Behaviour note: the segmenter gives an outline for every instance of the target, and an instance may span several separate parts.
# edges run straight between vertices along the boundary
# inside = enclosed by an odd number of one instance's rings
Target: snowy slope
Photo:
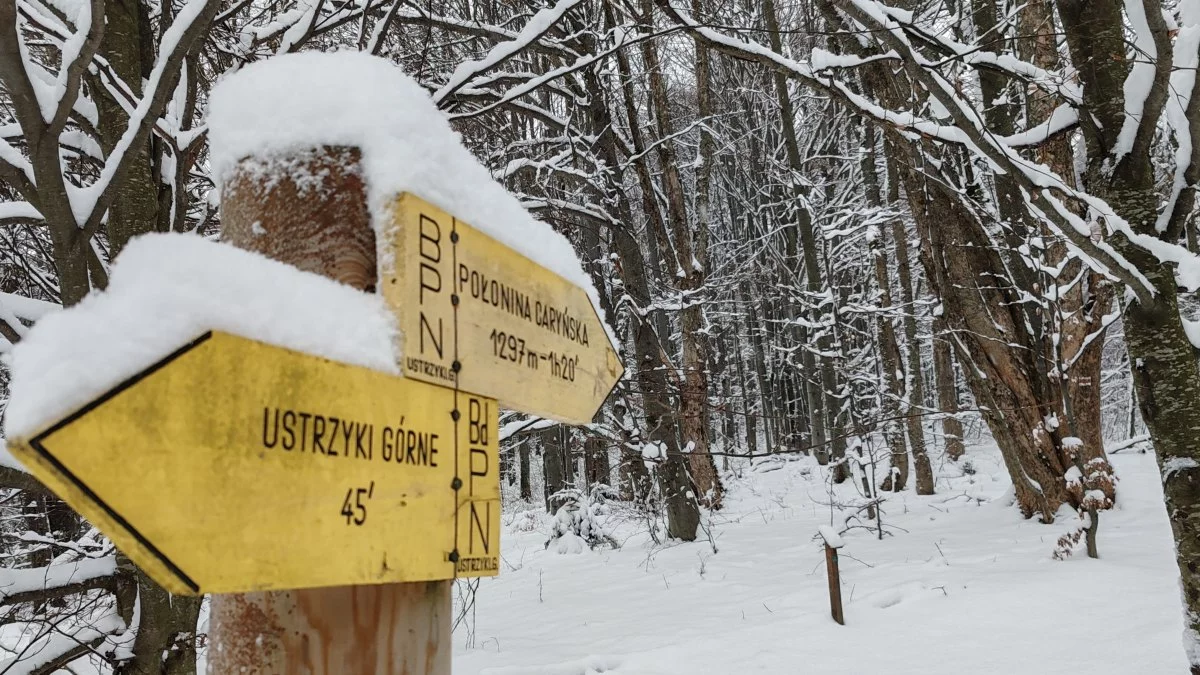
[[[968,456],[978,471],[974,476],[941,477],[935,497],[901,494],[888,504],[884,520],[894,534],[880,542],[863,529],[847,532],[841,553],[847,626],[837,626],[829,617],[823,556],[815,535],[830,516],[822,471],[808,458],[732,482],[727,507],[714,524],[718,555],[706,541],[652,550],[643,535],[633,535],[621,550],[561,556],[542,550],[542,532],[505,533],[502,575],[480,583],[474,625],[456,631],[455,674],[486,675],[660,675],[712,673],[992,674],[1081,672],[1089,675],[1188,672],[1181,642],[1183,626],[1170,533],[1152,455],[1119,453],[1112,458],[1120,476],[1120,507],[1102,519],[1098,562],[1079,555],[1061,563],[1050,558],[1056,539],[1067,526],[1024,521],[1004,497],[1008,486],[996,450],[973,448]]]

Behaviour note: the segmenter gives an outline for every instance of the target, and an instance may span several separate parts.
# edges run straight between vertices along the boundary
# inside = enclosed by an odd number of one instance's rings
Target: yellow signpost
[[[36,476],[106,534],[140,567],[173,593],[193,594],[434,580],[498,574],[500,506],[496,401],[487,398],[314,357],[219,332],[205,334],[34,437],[10,440],[11,449]]]
[[[575,424],[588,424],[623,372],[623,367],[589,298],[583,290],[415,195],[404,193],[391,205],[395,270],[381,279],[383,294],[398,315],[404,340],[402,367],[407,377],[489,396],[514,409]]]

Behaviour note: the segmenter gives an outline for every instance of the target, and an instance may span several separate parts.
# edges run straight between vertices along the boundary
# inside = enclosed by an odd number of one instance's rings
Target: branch
[[[13,593],[0,597],[0,606],[9,606],[24,603],[42,603],[55,599],[92,590],[102,589],[113,590],[114,580],[113,576],[105,576],[80,581],[64,585]]]
[[[302,20],[289,26],[284,32],[281,43],[276,53],[281,54],[290,52],[301,46],[311,38],[314,32],[320,13],[324,6],[325,0],[316,0],[307,9]]]
[[[15,656],[0,662],[0,673],[11,675],[48,675],[59,671],[67,664],[92,650],[109,636],[125,629],[125,624],[119,617],[110,614],[102,617],[90,625],[79,627],[68,633],[60,630],[57,623],[50,628],[58,634],[45,634],[29,643]]]
[[[434,103],[439,104],[468,82],[472,78],[504,63],[547,34],[564,14],[580,4],[583,0],[559,0],[553,7],[541,9],[529,20],[516,37],[493,47],[483,59],[460,63],[445,84],[433,96]]]
[[[0,178],[12,186],[27,200],[34,203],[38,201],[35,180],[32,167],[26,158],[14,147],[3,139],[0,139]]]
[[[117,569],[115,556],[110,555],[98,558],[87,558],[71,563],[56,564],[45,567],[22,569],[6,569],[0,572],[0,593],[6,598],[58,588],[112,577]]]
[[[20,469],[0,465],[0,489],[14,489],[45,496],[53,496],[53,492],[30,474]]]
[[[497,43],[515,39],[518,34],[495,26],[481,23],[477,21],[465,21],[459,18],[434,15],[423,9],[410,0],[402,0],[412,9],[412,13],[406,12],[400,13],[397,18],[398,24],[442,29],[448,32],[488,39]],[[559,44],[540,41],[531,45],[536,51],[562,56],[578,56],[574,52]]]
[[[1049,193],[1050,189],[1085,203],[1105,218],[1111,228],[1163,261],[1200,260],[1180,247],[1137,233],[1101,199],[1073,188],[1048,169],[1024,159],[1012,148],[1006,146],[988,130],[976,111],[959,98],[954,88],[917,53],[897,25],[862,9],[858,0],[837,0],[838,9],[863,26],[879,26],[874,33],[892,50],[901,55],[906,72],[950,113],[955,125],[943,125],[913,114],[890,111],[852,90],[844,83],[818,74],[809,66],[777,54],[763,46],[733,39],[701,26],[682,10],[671,5],[669,0],[657,0],[660,8],[678,23],[686,26],[709,47],[738,59],[756,62],[804,82],[881,125],[895,129],[910,138],[919,137],[964,146],[974,154],[988,161],[996,171],[1011,174],[1047,217],[1049,224],[1078,250],[1087,253],[1083,260],[1103,274],[1114,277],[1129,287],[1143,303],[1153,303],[1155,288],[1135,266],[1102,241],[1092,241],[1090,228]],[[1200,265],[1188,274],[1200,275]]]
[[[162,38],[162,46],[168,51],[160,56],[147,82],[143,98],[130,118],[128,127],[105,164],[100,176],[94,184],[80,191],[80,198],[92,201],[79,211],[88,215],[81,225],[85,236],[90,238],[99,227],[117,192],[113,186],[121,182],[138,153],[134,150],[143,144],[173,93],[174,85],[185,58],[200,45],[201,39],[208,31],[219,4],[216,0],[192,0],[178,12],[175,20]]]
[[[1125,155],[1140,156],[1148,155],[1157,129],[1157,123],[1166,101],[1173,60],[1167,26],[1159,4],[1150,0],[1126,0],[1124,4],[1128,21],[1134,35],[1133,45],[1135,50],[1124,87],[1126,96],[1124,121],[1113,152],[1115,164],[1119,164]],[[1143,89],[1143,83],[1149,84]]]
[[[96,637],[88,642],[77,642],[74,646],[53,659],[36,668],[29,670],[27,675],[51,675],[60,671],[63,667],[86,654],[93,652],[109,635],[105,634]]]
[[[383,18],[377,22],[373,29],[371,37],[364,50],[371,55],[378,56],[380,55],[387,32],[400,7],[402,0],[393,0]],[[365,11],[362,16],[366,17],[367,13]]]
[[[47,137],[56,139],[65,126],[73,109],[80,92],[81,79],[99,48],[103,36],[105,21],[104,0],[88,0],[80,4],[80,8],[87,7],[90,11],[90,24],[84,34],[84,29],[77,27],[77,32],[66,41],[61,49],[62,61],[57,85],[62,91],[55,112],[47,127]],[[69,50],[76,46],[72,43],[82,40],[74,55],[70,55]]]
[[[35,89],[25,65],[25,55],[23,51],[23,42],[17,24],[17,14],[16,1],[6,0],[0,3],[0,78],[10,95],[14,114],[25,135],[27,143],[32,147],[38,146],[42,141],[46,128]]]

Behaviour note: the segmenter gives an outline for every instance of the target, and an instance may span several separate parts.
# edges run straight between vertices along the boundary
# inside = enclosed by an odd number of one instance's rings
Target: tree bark
[[[964,433],[962,424],[956,415],[958,411],[958,400],[957,381],[955,376],[951,338],[947,332],[946,321],[942,315],[944,311],[940,306],[934,319],[933,330],[934,334],[933,347],[936,386],[945,456],[955,462],[965,454]]]
[[[1060,292],[1056,307],[1055,328],[1060,334],[1058,354],[1050,354],[1065,372],[1064,409],[1074,435],[1082,440],[1081,459],[1086,463],[1094,459],[1104,459],[1100,400],[1101,364],[1106,327],[1103,322],[1115,295],[1114,287],[1101,275],[1084,267],[1078,259],[1067,261],[1067,247],[1057,240],[1043,227],[1043,237],[1052,242],[1047,251],[1048,267],[1062,267],[1057,282],[1061,288],[1074,279],[1068,291]],[[1061,33],[1055,23],[1052,0],[1033,0],[1022,7],[1018,16],[1022,38],[1016,46],[1022,57],[1040,67],[1049,70],[1058,69],[1060,60],[1057,39]],[[1060,134],[1041,143],[1035,150],[1035,159],[1051,168],[1069,185],[1076,186],[1075,154],[1068,134]],[[1048,119],[1057,104],[1048,94],[1035,90],[1027,94],[1027,119],[1035,122]],[[1115,499],[1112,483],[1105,485],[1107,498]],[[1073,206],[1077,215],[1085,215],[1078,205]]]
[[[1200,645],[1196,644],[1200,623],[1200,368],[1180,318],[1173,266],[1162,263],[1144,249],[1117,235],[1110,243],[1134,264],[1156,289],[1152,302],[1130,302],[1125,315],[1125,337],[1140,411],[1155,447],[1162,477],[1167,510],[1172,526],[1189,632],[1187,640],[1193,673],[1200,673]],[[1171,53],[1169,30],[1161,14],[1145,12],[1158,55],[1142,115],[1127,152],[1122,157],[1113,157],[1125,118],[1124,82],[1131,66],[1127,53],[1123,4],[1116,0],[1058,0],[1057,6],[1072,59],[1083,87],[1083,104],[1090,114],[1080,118],[1080,129],[1087,148],[1087,167],[1083,177],[1089,191],[1103,198],[1136,232],[1174,242],[1182,238],[1186,221],[1173,219],[1164,233],[1156,231],[1158,203],[1151,147],[1170,83]]]
[[[707,353],[708,349],[703,304],[691,297],[679,314],[682,378],[679,390],[679,418],[681,443],[687,454],[686,463],[694,496],[705,506],[715,509],[720,507],[724,490],[709,451]],[[689,224],[686,198],[671,137],[673,130],[666,84],[660,63],[656,43],[645,39],[640,45],[645,66],[656,129],[661,140],[656,146],[667,204],[667,218],[675,260],[680,266],[675,275],[676,287],[684,298],[690,296],[703,287],[706,278],[700,231],[708,226],[707,195],[699,200],[704,209],[694,230]],[[642,0],[644,16],[654,16],[653,0]],[[706,66],[698,66],[707,80]]]
[[[823,356],[819,358],[814,357],[807,347],[808,341],[802,333],[797,343],[801,345],[802,365],[810,377],[819,370],[819,386],[809,385],[810,391],[807,397],[812,427],[812,446],[819,448],[818,460],[826,459],[828,455],[825,445],[829,440],[829,430],[841,402],[836,398],[837,380],[832,359]],[[811,214],[805,204],[797,204],[796,227],[788,229],[787,255],[790,269],[800,279],[801,265],[797,250],[797,240],[802,251],[804,288],[811,302],[824,290],[817,240]],[[784,145],[789,165],[794,174],[801,175],[804,170],[795,128],[795,113],[787,86],[787,79],[781,72],[774,75],[775,92],[780,111]],[[762,0],[762,10],[772,51],[783,54],[777,15],[773,0]],[[818,329],[816,349],[821,355],[829,352],[829,329]],[[834,467],[833,476],[835,482],[841,483],[850,475],[843,461]],[[825,320],[823,305],[818,305],[814,323],[824,326]]]
[[[934,494],[934,480],[925,442],[922,413],[921,409],[925,402],[924,384],[917,333],[916,309],[907,233],[903,220],[895,219],[892,223],[892,232],[896,254],[901,301],[906,308],[903,317],[905,340],[904,352],[906,359],[902,413],[905,417],[905,424],[914,466],[916,492],[920,495]]]
[[[562,427],[555,426],[539,432],[543,457],[544,493],[544,501],[547,512],[554,515],[564,501],[557,495],[568,486],[566,453],[562,437]]]
[[[611,468],[608,450],[603,438],[592,436],[584,442],[585,464],[585,476],[586,484],[589,489],[594,486],[601,485],[607,486],[611,484]]]
[[[900,382],[900,355],[896,333],[890,314],[893,310],[889,267],[887,259],[886,230],[872,226],[868,247],[873,261],[873,272],[879,295],[876,331],[879,337],[878,347],[880,374],[880,413],[883,418],[884,438],[891,452],[891,470],[885,479],[883,489],[898,492],[903,490],[907,484],[909,472],[909,459],[901,420],[902,412],[900,402],[903,392]],[[878,208],[883,206],[876,165],[874,129],[869,127],[865,129],[867,151],[861,161],[868,206]]]
[[[525,502],[532,502],[531,476],[530,446],[530,441],[522,441],[519,446],[519,491],[520,499]]]
[[[109,0],[104,3],[106,37],[99,52],[136,95],[142,95],[142,80],[150,75],[154,60],[153,44],[155,40],[145,5],[138,0]],[[108,214],[106,229],[114,258],[132,237],[157,230],[159,219],[158,183],[152,172],[151,150],[152,136],[143,143],[129,150],[135,154],[124,181],[111,187],[118,194]],[[98,128],[104,153],[109,155],[126,130],[130,119],[120,104],[111,97],[103,86],[93,86],[99,118]]]
[[[895,162],[922,240],[921,259],[943,302],[943,314],[956,340],[964,366],[964,372],[996,440],[1013,483],[1018,506],[1026,516],[1040,515],[1043,521],[1052,522],[1060,505],[1071,501],[1065,482],[1065,471],[1071,466],[1043,422],[1057,407],[1038,394],[1043,390],[1033,351],[1037,346],[1018,307],[1020,298],[1013,287],[980,281],[984,278],[1003,278],[1006,268],[983,226],[941,182],[924,180],[919,169],[920,155],[914,151],[903,161]],[[1013,349],[1010,344],[1029,345],[1029,349]]]
[[[611,234],[625,291],[637,310],[628,314],[632,333],[637,387],[641,395],[644,422],[648,437],[636,441],[660,443],[667,449],[666,467],[682,463],[675,427],[675,412],[669,397],[666,368],[660,355],[661,343],[652,317],[643,315],[640,310],[649,308],[651,301],[649,280],[643,254],[637,240],[626,225],[612,227]],[[672,537],[690,541],[694,539],[699,525],[699,509],[696,500],[689,497],[690,485],[685,471],[660,471],[660,483],[668,517],[668,532]],[[608,166],[620,166],[617,140],[612,130],[613,120],[595,76],[587,79],[590,94],[589,119],[598,136],[597,149]],[[631,460],[622,459],[636,499],[648,504],[651,498],[648,473],[639,457]],[[614,182],[610,172],[606,192],[614,197],[625,223],[633,223],[632,211],[623,196],[625,190]],[[604,8],[607,24],[613,25],[610,6]],[[630,126],[638,125],[636,116],[630,119]]]

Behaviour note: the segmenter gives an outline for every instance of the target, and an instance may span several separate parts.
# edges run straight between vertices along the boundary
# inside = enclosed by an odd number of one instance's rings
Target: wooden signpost
[[[506,407],[574,424],[588,424],[622,375],[624,369],[588,296],[583,290],[417,196],[406,193],[396,197],[391,208],[395,270],[379,279],[382,294],[396,310],[404,340],[402,369],[407,377],[495,398]]]
[[[398,194],[391,213],[391,264],[380,274],[359,149],[340,145],[243,159],[222,184],[223,240],[365,291],[380,291],[395,312],[400,330],[403,379],[217,332],[205,334],[29,439],[9,439],[10,446],[35,475],[93,523],[160,585],[179,594],[213,593],[208,672],[253,675],[450,675],[450,579],[498,574],[500,507],[497,431],[499,405],[571,423],[589,423],[624,371],[605,329],[585,291],[416,196]]]
[[[831,616],[840,625],[845,625],[841,592],[840,575],[837,550],[845,545],[837,531],[828,526],[821,526],[819,532],[823,540],[827,572],[830,600]]]
[[[497,574],[500,506],[495,401],[214,332],[201,336],[26,442],[10,446],[36,476],[106,534],[159,584],[176,594],[227,593],[326,586],[438,580]],[[179,406],[185,400],[202,401],[200,405]],[[136,456],[135,463],[113,460]]]

